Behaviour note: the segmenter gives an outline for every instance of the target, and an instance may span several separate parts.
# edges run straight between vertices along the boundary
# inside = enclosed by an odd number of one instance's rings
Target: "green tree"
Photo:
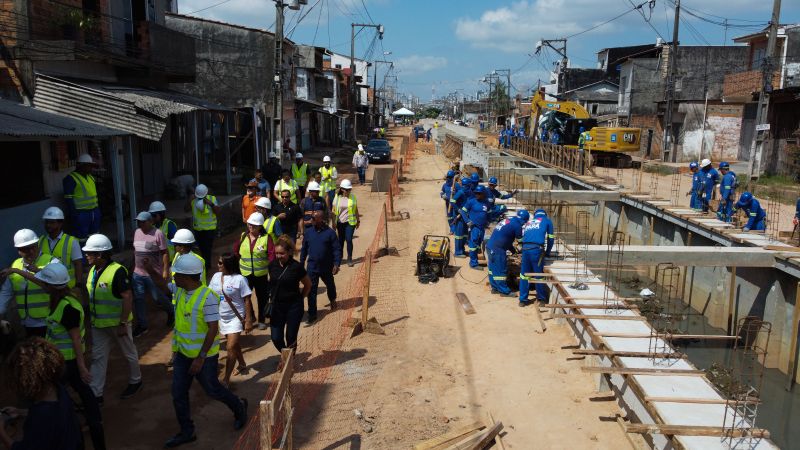
[[[492,107],[495,115],[509,115],[510,107],[510,101],[507,90],[506,84],[502,80],[497,80],[490,94],[490,98],[492,103]]]
[[[436,119],[440,115],[442,110],[440,108],[432,107],[426,107],[422,112],[423,117],[427,118]]]

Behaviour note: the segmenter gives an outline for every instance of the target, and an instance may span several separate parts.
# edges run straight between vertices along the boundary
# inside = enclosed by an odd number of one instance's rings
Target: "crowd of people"
[[[485,270],[478,257],[485,247],[489,281],[492,293],[507,297],[517,297],[521,308],[533,302],[530,297],[531,281],[536,293],[535,300],[546,302],[550,294],[545,283],[536,283],[540,276],[529,277],[525,274],[543,274],[545,258],[551,255],[555,237],[553,225],[544,209],[537,209],[532,216],[526,209],[518,209],[515,214],[510,214],[506,206],[496,203],[497,199],[507,200],[513,197],[518,191],[503,193],[497,189],[498,180],[492,176],[484,186],[478,173],[460,174],[455,170],[450,170],[446,174],[440,195],[444,202],[450,234],[454,236],[454,257],[459,258],[469,258],[469,267],[476,270]],[[520,253],[521,263],[518,294],[514,294],[508,284],[507,258],[509,253]],[[490,239],[484,244],[485,232],[489,227],[493,227]]]
[[[353,236],[360,223],[360,212],[350,179],[340,177],[329,156],[324,156],[322,166],[314,171],[298,152],[290,168],[276,171],[277,157],[271,153],[269,163],[244,185],[241,207],[242,230],[231,251],[214,254],[214,243],[223,209],[207,185],[198,184],[184,206],[191,215],[191,228],[179,228],[162,201],[155,201],[137,215],[132,247],[133,257],[130,268],[114,260],[115,250],[109,237],[99,233],[99,212],[90,156],[80,156],[76,170],[64,179],[68,213],[55,206],[46,209],[42,217],[45,233],[40,236],[28,228],[17,231],[12,239],[20,257],[0,273],[0,316],[18,315],[25,337],[7,358],[16,392],[32,405],[28,412],[9,407],[1,410],[9,421],[26,415],[23,440],[14,442],[0,425],[0,439],[9,448],[82,448],[83,440],[66,385],[78,395],[94,449],[107,448],[102,418],[108,362],[113,351],[128,361],[128,383],[118,396],[123,400],[133,397],[144,387],[135,340],[149,332],[147,296],[165,316],[165,328],[171,331],[172,358],[166,364],[172,367],[172,398],[179,431],[164,443],[169,448],[197,440],[189,406],[189,388],[195,378],[209,397],[225,404],[233,415],[233,428],[238,430],[247,423],[248,401],[231,393],[232,377],[248,373],[240,335],[268,329],[275,349],[295,348],[304,314],[309,327],[318,320],[317,295],[320,279],[325,285],[331,311],[337,308],[336,276],[343,261],[353,266]],[[221,336],[225,336],[225,367],[221,381],[217,375]],[[364,184],[366,164],[360,164],[364,148],[359,148],[352,162]],[[60,434],[41,433],[45,425]]]

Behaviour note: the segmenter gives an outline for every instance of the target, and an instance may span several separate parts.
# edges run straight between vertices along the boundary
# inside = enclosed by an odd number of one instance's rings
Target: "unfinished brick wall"
[[[716,161],[721,160],[729,161],[736,160],[738,156],[739,144],[741,133],[742,116],[744,105],[709,105],[707,115],[707,129],[714,133],[712,152],[712,160]]]

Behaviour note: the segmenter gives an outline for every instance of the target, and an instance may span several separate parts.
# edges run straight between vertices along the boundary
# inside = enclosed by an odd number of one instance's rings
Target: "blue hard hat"
[[[449,170],[446,175],[447,178],[453,178],[455,176],[455,172],[453,170]]]
[[[691,162],[689,165],[690,170],[691,169],[696,168],[698,168],[698,163],[696,162]]]
[[[497,185],[498,183],[498,181],[496,177],[491,177],[490,179],[489,177],[488,183],[491,184]]]
[[[471,180],[468,178],[462,178],[461,181],[462,186],[468,187],[471,183]]]
[[[730,164],[728,162],[724,162],[724,161],[719,163],[719,168],[722,169],[728,169],[730,168]]]
[[[476,194],[485,194],[486,192],[486,187],[482,185],[479,185],[475,187],[474,192]]]
[[[517,213],[517,217],[526,222],[530,219],[530,215],[528,211],[525,209],[519,209]]]
[[[748,192],[745,192],[741,194],[739,201],[739,203],[746,204],[750,203],[752,201],[753,197],[752,193]]]
[[[580,127],[579,130],[579,132],[583,132],[585,131],[585,127]]]
[[[535,211],[534,216],[540,216],[542,215],[547,216],[547,214],[545,210],[540,208]]]
[[[481,179],[480,178],[477,172],[473,172],[470,176],[471,180],[477,182]]]

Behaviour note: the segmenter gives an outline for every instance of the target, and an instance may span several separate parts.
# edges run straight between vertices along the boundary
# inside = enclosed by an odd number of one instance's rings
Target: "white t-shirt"
[[[231,300],[242,317],[245,318],[245,303],[244,298],[251,294],[251,290],[245,277],[239,274],[225,276],[225,280],[224,292]],[[219,311],[221,321],[237,319],[228,302],[222,297],[221,280],[222,273],[217,271],[213,276],[209,283],[208,287],[220,296]]]

